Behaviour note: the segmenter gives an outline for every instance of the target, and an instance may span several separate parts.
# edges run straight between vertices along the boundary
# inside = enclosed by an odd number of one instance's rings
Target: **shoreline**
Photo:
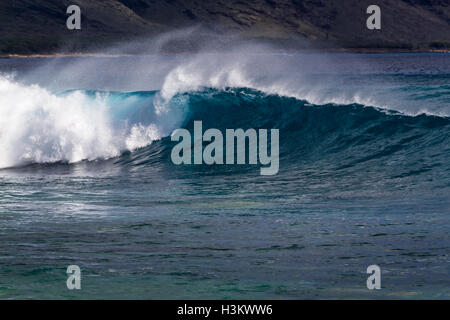
[[[354,48],[350,49],[344,48],[337,48],[335,49],[321,49],[299,50],[280,50],[280,52],[297,53],[344,53],[367,54],[403,53],[450,53],[450,49],[419,49],[415,50],[405,49],[393,49],[381,48],[377,49],[367,48]],[[15,59],[48,58],[59,58],[82,57],[107,57],[111,58],[116,57],[126,57],[145,56],[148,54],[129,54],[123,53],[121,54],[95,53],[77,52],[75,53],[59,53],[27,54],[0,54],[0,59]],[[195,54],[195,52],[186,52],[164,53],[157,53],[160,55]]]

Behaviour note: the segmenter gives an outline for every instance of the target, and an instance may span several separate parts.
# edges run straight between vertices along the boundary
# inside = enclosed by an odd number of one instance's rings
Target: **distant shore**
[[[138,56],[134,54],[115,54],[93,53],[53,53],[51,54],[6,54],[0,55],[0,59],[23,58],[55,58],[76,57],[110,57],[133,56]]]
[[[288,52],[309,53],[354,53],[369,54],[392,53],[450,53],[450,49],[409,49],[375,48],[341,48],[331,49],[326,49],[295,50],[288,50]],[[113,57],[136,56],[145,56],[145,54],[125,54],[127,53],[119,54],[97,53],[80,52],[75,53],[59,53],[37,54],[0,54],[0,59],[25,58],[55,58],[78,57]],[[161,55],[193,54],[196,52],[189,52],[167,53],[162,52]],[[287,51],[279,51],[283,53]]]

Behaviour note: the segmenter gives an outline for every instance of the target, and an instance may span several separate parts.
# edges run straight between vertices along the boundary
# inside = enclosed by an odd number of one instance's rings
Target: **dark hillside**
[[[17,53],[50,53],[63,50],[72,52],[98,48],[105,44],[131,39],[144,35],[154,35],[162,32],[199,24],[203,29],[217,33],[238,34],[245,38],[262,39],[296,47],[301,46],[305,38],[318,45],[336,48],[377,48],[400,49],[445,49],[450,47],[450,8],[448,0],[315,0],[253,0],[249,1],[229,0],[212,1],[208,0],[84,0],[16,0],[0,2],[0,52],[4,54]],[[71,3],[81,6],[82,16],[82,31],[68,31],[65,23],[67,18],[66,9]],[[365,23],[367,17],[366,8],[375,3],[380,6],[382,14],[382,30],[367,30]]]

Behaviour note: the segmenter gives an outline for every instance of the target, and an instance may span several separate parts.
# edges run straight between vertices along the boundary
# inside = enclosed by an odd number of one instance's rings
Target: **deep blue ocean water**
[[[242,55],[236,53],[223,57],[219,55],[28,59],[1,60],[0,103],[0,236],[0,299],[86,299],[91,298],[170,299],[308,299],[314,298],[377,299],[450,299],[450,224],[450,54],[290,54]],[[168,135],[176,128],[192,129],[195,120],[202,120],[204,129],[211,128],[278,128],[280,133],[280,169],[276,176],[261,176],[258,165],[173,165],[169,155],[174,144]],[[82,269],[82,290],[66,289],[66,267],[73,264]],[[366,267],[375,264],[381,267],[382,290],[366,289]]]

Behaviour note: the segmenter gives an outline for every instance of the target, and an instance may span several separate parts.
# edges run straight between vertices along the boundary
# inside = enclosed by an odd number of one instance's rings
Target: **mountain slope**
[[[450,8],[448,0],[376,0],[382,12],[382,30],[367,30],[366,25],[366,8],[374,1],[364,0],[253,0],[249,1],[231,0],[200,0],[194,1],[182,0],[16,0],[0,3],[0,52],[5,53],[48,53],[60,50],[73,51],[82,51],[91,48],[98,48],[102,45],[135,38],[144,35],[155,35],[163,32],[194,25],[201,25],[202,29],[218,33],[237,34],[245,38],[257,38],[295,46],[302,44],[304,39],[308,39],[317,44],[333,47],[356,48],[419,48],[423,49],[438,48],[448,48],[450,44]],[[65,22],[67,18],[66,9],[71,3],[81,6],[82,16],[82,30],[76,31],[67,30]]]

